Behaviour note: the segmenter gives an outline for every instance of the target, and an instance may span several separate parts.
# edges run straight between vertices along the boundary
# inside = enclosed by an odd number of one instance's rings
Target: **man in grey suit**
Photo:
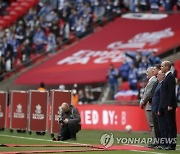
[[[152,142],[155,137],[155,134],[153,120],[152,116],[151,105],[149,101],[151,100],[152,96],[152,89],[157,80],[157,79],[154,75],[154,67],[149,67],[151,68],[148,68],[146,73],[147,77],[148,80],[149,78],[149,80],[146,86],[142,97],[140,101],[140,106],[143,110],[144,107],[147,119],[151,132]],[[148,147],[153,148],[157,145],[151,143]]]

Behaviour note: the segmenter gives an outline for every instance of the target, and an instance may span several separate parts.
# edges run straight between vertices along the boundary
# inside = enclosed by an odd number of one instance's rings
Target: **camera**
[[[64,117],[60,117],[59,119],[59,123],[61,124],[65,124],[64,123],[65,118]]]

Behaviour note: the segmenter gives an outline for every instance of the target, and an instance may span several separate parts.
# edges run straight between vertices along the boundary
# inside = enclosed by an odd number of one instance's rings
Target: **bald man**
[[[176,124],[176,109],[177,105],[176,98],[176,93],[175,91],[176,87],[176,83],[175,78],[171,72],[170,73],[171,65],[172,65],[170,61],[163,61],[161,65],[161,69],[164,74],[165,72],[165,77],[163,81],[162,80],[161,93],[160,103],[158,111],[158,115],[164,114],[167,121],[167,124],[165,128],[169,131],[169,135],[170,136],[166,137],[172,141],[171,144],[169,141],[167,148],[166,146],[166,150],[175,150],[176,148],[177,129]]]
[[[76,134],[81,128],[80,120],[81,121],[80,115],[77,109],[72,105],[70,105],[66,103],[62,103],[61,108],[62,110],[60,116],[60,122],[59,120],[60,126],[60,131],[57,138],[55,140],[55,138],[52,140],[59,141],[63,141],[69,139],[76,140]]]
[[[157,80],[156,76],[154,74],[154,67],[149,67],[146,72],[147,78],[148,80],[149,78],[149,80],[146,86],[142,97],[140,101],[140,106],[143,110],[144,107],[146,115],[149,126],[150,127],[152,140],[155,138],[155,132],[154,127],[152,114],[150,100],[151,102],[152,96],[152,89]],[[147,146],[150,148],[154,148],[156,145],[153,143],[152,143]]]

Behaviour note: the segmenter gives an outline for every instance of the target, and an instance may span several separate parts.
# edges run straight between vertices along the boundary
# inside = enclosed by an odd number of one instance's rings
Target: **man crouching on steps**
[[[54,141],[63,141],[69,139],[76,140],[76,134],[80,129],[81,131],[81,126],[80,122],[81,120],[80,115],[77,109],[72,105],[70,105],[66,103],[62,103],[61,108],[59,123],[60,125],[60,131],[57,138],[53,138]]]

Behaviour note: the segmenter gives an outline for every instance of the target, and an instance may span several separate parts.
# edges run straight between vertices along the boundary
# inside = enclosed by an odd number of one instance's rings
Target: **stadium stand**
[[[67,0],[63,7],[59,4],[55,9],[51,1],[47,1],[44,3],[38,0],[18,0],[16,1],[11,1],[4,9],[6,13],[0,17],[3,20],[0,20],[0,32],[2,36],[2,41],[0,46],[1,64],[1,80],[8,77],[18,71],[31,64],[44,59],[47,55],[55,50],[55,52],[67,46],[90,33],[96,28],[100,26],[103,26],[106,22],[111,21],[114,17],[119,16],[127,12],[157,12],[166,12],[173,11],[175,12],[179,10],[179,1],[172,1],[166,4],[161,1],[155,5],[156,6],[150,3],[141,3],[138,6],[134,0],[132,3],[123,3],[123,1],[119,0],[112,1],[108,0],[101,0],[93,2],[87,0],[74,2],[70,0]],[[155,64],[160,62],[159,58],[155,63],[154,60],[153,55],[149,55],[148,59],[146,59],[148,64],[140,63],[138,67],[136,67],[138,72],[139,67],[143,68],[145,70],[147,66]],[[41,40],[41,44],[36,44],[35,38],[36,30],[40,26],[42,29],[41,33],[38,33],[41,37],[36,40]],[[53,49],[49,49],[48,43],[52,43],[54,45]],[[141,72],[137,73],[142,73],[142,78],[144,74]],[[14,39],[10,36],[15,36]]]

